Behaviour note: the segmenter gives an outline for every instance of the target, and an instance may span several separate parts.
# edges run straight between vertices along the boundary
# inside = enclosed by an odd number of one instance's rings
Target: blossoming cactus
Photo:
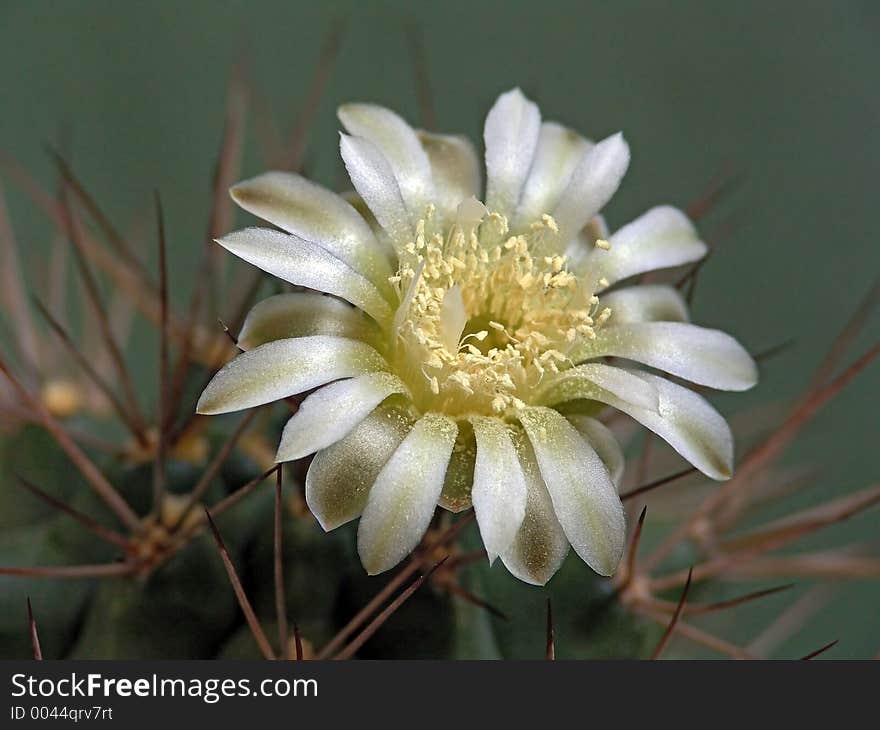
[[[200,397],[198,413],[216,414],[250,408],[315,389],[285,426],[276,459],[285,462],[316,453],[305,480],[307,505],[327,531],[359,517],[358,551],[368,573],[380,573],[396,565],[417,546],[438,504],[454,512],[473,506],[490,562],[499,556],[509,571],[528,583],[543,584],[558,570],[570,547],[598,574],[613,575],[624,549],[626,526],[617,488],[624,468],[623,453],[610,430],[594,417],[607,405],[626,413],[660,436],[707,477],[722,480],[732,476],[733,442],[727,423],[700,395],[637,364],[710,388],[743,391],[756,383],[755,362],[731,336],[688,323],[687,305],[672,286],[641,284],[634,276],[699,260],[707,251],[685,214],[668,206],[656,207],[609,235],[600,212],[617,189],[629,163],[629,148],[620,133],[595,144],[555,122],[542,122],[537,106],[516,89],[501,95],[487,116],[484,130],[486,182],[483,195],[478,158],[466,138],[416,131],[392,111],[368,103],[342,106],[341,153],[356,193],[341,197],[293,173],[270,172],[234,186],[232,195],[239,205],[282,229],[249,228],[217,239],[231,253],[304,290],[281,294],[257,304],[246,319],[238,343],[244,351],[216,375]]]
[[[14,337],[0,348],[0,526],[0,640],[6,656],[46,656],[95,657],[531,657],[539,656],[546,624],[546,656],[568,656],[660,657],[674,634],[711,651],[735,658],[775,656],[824,584],[796,599],[767,630],[742,647],[700,625],[703,614],[725,614],[728,631],[744,634],[739,605],[772,600],[792,585],[763,585],[795,576],[834,581],[880,575],[879,559],[859,541],[830,549],[790,551],[801,539],[873,506],[880,496],[876,485],[775,520],[760,508],[805,484],[799,471],[778,463],[800,428],[880,354],[880,343],[837,370],[879,299],[876,282],[789,413],[742,458],[733,480],[708,491],[694,468],[674,472],[674,454],[645,446],[624,482],[622,456],[605,423],[623,440],[634,432],[609,405],[654,429],[710,478],[725,478],[731,472],[731,437],[725,423],[698,395],[648,373],[623,369],[638,363],[705,385],[737,389],[755,380],[752,363],[728,337],[684,324],[687,310],[674,289],[656,284],[676,274],[640,274],[694,261],[676,286],[696,282],[704,249],[683,214],[661,207],[609,236],[598,213],[621,177],[628,153],[619,136],[594,146],[556,124],[539,124],[536,108],[514,91],[502,97],[487,123],[488,185],[484,196],[473,149],[464,139],[414,132],[393,113],[375,107],[345,106],[343,151],[359,193],[340,198],[292,174],[272,173],[233,188],[239,203],[291,233],[244,232],[222,240],[248,259],[326,296],[296,290],[259,304],[241,326],[263,274],[252,269],[241,280],[204,265],[187,314],[177,314],[168,299],[162,216],[158,206],[159,286],[135,253],[144,247],[118,233],[64,160],[55,155],[63,185],[57,201],[17,166],[14,175],[71,245],[97,332],[84,331],[82,350],[56,314],[68,297],[56,289],[39,309],[52,332],[35,329],[0,192],[0,255],[6,263],[3,320]],[[316,453],[306,480],[307,501],[326,529],[363,514],[360,551],[371,573],[391,564],[416,540],[437,503],[456,512],[474,504],[487,553],[533,584],[550,578],[571,543],[602,573],[614,570],[624,527],[611,482],[628,508],[650,501],[631,528],[624,563],[609,582],[569,559],[546,591],[536,591],[486,563],[474,547],[470,516],[438,516],[410,560],[391,576],[369,579],[353,559],[350,529],[324,536],[300,500],[300,468],[281,470],[271,459],[277,434],[271,408],[245,414],[235,425],[196,416],[184,383],[226,360],[231,344],[214,320],[219,313],[245,352],[201,399],[209,412],[316,387],[283,434],[279,460]],[[141,312],[160,331],[159,390],[141,388],[125,367],[125,334],[112,325],[128,306]],[[244,97],[233,86],[209,215],[209,240],[226,230],[232,203],[225,190],[236,179]],[[198,315],[221,282],[231,296]],[[753,436],[767,420],[754,412],[743,424]],[[760,581],[761,589],[737,594],[734,582]],[[113,306],[104,303],[97,271],[113,291]],[[288,153],[266,167],[295,167]],[[236,598],[248,624],[235,623]],[[260,625],[279,630],[272,642]]]

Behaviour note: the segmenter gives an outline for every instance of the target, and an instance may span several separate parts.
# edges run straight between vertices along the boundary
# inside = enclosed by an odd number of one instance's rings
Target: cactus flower
[[[200,398],[198,413],[215,414],[246,409],[312,390],[284,428],[276,458],[280,463],[314,454],[305,482],[307,504],[326,531],[359,517],[358,550],[371,575],[392,568],[418,545],[438,505],[456,512],[472,506],[490,562],[499,557],[510,572],[524,581],[543,585],[559,567],[571,547],[597,573],[608,576],[616,570],[625,545],[625,518],[617,487],[625,464],[621,448],[597,415],[608,406],[629,415],[665,440],[702,473],[719,480],[731,476],[734,444],[726,421],[702,396],[655,373],[659,371],[710,389],[745,390],[756,383],[756,364],[738,342],[726,334],[689,323],[686,305],[673,286],[638,284],[637,275],[699,260],[707,250],[688,218],[677,209],[660,205],[609,235],[600,212],[617,189],[630,161],[629,148],[620,133],[595,144],[555,122],[542,122],[538,108],[517,89],[500,95],[484,122],[486,188],[473,146],[465,138],[417,131],[394,112],[368,103],[340,107],[342,157],[356,193],[340,196],[293,173],[270,172],[236,185],[231,194],[240,206],[278,228],[247,228],[217,240],[228,251],[297,288],[256,304],[239,333],[242,352],[217,373]]]

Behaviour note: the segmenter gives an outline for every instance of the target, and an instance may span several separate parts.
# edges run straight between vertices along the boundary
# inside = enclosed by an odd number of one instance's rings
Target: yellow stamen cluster
[[[579,340],[596,337],[595,329],[609,319],[610,309],[599,310],[598,298],[582,290],[577,278],[566,268],[566,256],[558,254],[558,229],[552,216],[544,215],[522,233],[511,235],[505,217],[488,211],[474,224],[455,224],[439,231],[433,208],[417,226],[416,238],[400,251],[400,269],[390,282],[398,289],[402,303],[395,322],[394,357],[400,372],[413,388],[417,403],[455,415],[471,413],[501,414],[523,407],[547,372],[556,373],[568,366],[567,352]]]

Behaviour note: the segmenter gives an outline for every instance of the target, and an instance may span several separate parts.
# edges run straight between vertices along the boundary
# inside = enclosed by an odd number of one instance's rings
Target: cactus
[[[601,578],[571,556],[545,590],[526,586],[486,560],[468,512],[454,515],[439,509],[427,535],[408,561],[394,573],[367,578],[356,558],[354,531],[346,527],[325,535],[305,506],[302,483],[308,459],[279,468],[272,449],[295,400],[243,417],[208,421],[195,415],[195,399],[210,374],[230,357],[246,306],[269,284],[246,268],[226,277],[209,242],[227,228],[233,214],[225,191],[237,176],[249,88],[238,75],[231,82],[226,125],[218,160],[200,275],[186,312],[177,311],[168,292],[165,223],[157,205],[158,275],[151,273],[60,154],[54,156],[62,186],[58,197],[47,193],[21,169],[6,163],[6,173],[32,195],[70,246],[82,285],[82,342],[101,342],[99,351],[87,351],[60,316],[59,296],[32,304],[21,286],[6,286],[8,329],[2,348],[0,481],[0,655],[5,658],[30,656],[38,634],[42,655],[63,658],[359,657],[368,658],[566,658],[703,656],[703,652],[738,658],[776,656],[785,635],[779,629],[745,642],[736,616],[753,604],[767,606],[769,626],[796,604],[783,581],[792,576],[829,581],[880,576],[880,557],[869,547],[845,544],[840,550],[785,549],[879,502],[877,486],[774,521],[772,502],[809,485],[802,474],[780,460],[800,429],[878,355],[878,344],[838,372],[839,366],[878,298],[877,286],[831,347],[814,380],[781,420],[757,435],[761,414],[748,414],[742,429],[754,443],[732,480],[710,491],[692,468],[681,473],[651,439],[635,440],[617,417],[607,423],[627,445],[631,476],[620,493],[630,517],[627,554],[615,578]],[[137,312],[158,332],[157,388],[136,381],[126,365],[126,312]],[[3,218],[1,246],[9,281],[21,281],[12,228]],[[305,124],[276,163],[291,168],[301,163]],[[333,29],[310,98],[316,98],[338,38]],[[698,279],[699,264],[671,279],[685,291]],[[769,368],[772,351],[755,357]],[[224,286],[223,302],[211,294]],[[49,327],[37,327],[38,311]],[[28,602],[34,614],[28,630]],[[712,189],[701,200],[718,197]]]

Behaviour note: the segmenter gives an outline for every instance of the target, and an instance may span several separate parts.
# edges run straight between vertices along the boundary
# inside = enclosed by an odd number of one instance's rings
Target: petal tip
[[[596,560],[590,566],[596,573],[604,577],[612,577],[616,572],[619,567],[622,560],[625,547],[625,534],[626,530],[624,526],[618,535],[609,535],[609,537],[616,537],[609,546],[607,551],[603,551],[598,555]]]
[[[252,180],[245,180],[235,184],[228,189],[229,196],[236,204],[243,208],[256,202],[258,197],[251,184]]]
[[[616,572],[621,562],[623,555],[625,543],[625,531],[620,537],[619,544],[612,547],[611,551],[606,555],[595,565],[591,566],[595,572],[605,577],[612,577]]]
[[[619,561],[612,563],[612,562],[597,564],[590,567],[599,575],[608,578],[613,577],[619,565]]]
[[[369,105],[356,102],[347,102],[337,107],[336,113],[337,117],[346,129],[350,131],[349,124],[352,114],[356,113],[358,109]]]
[[[741,350],[741,362],[742,372],[737,380],[729,390],[741,392],[748,390],[756,386],[759,380],[759,371],[757,363],[747,350],[737,343]]]
[[[394,565],[388,565],[387,562],[376,558],[367,558],[363,555],[360,555],[362,565],[367,575],[374,576],[382,574],[394,566]]]
[[[208,416],[221,415],[243,409],[234,407],[229,407],[223,396],[212,392],[210,383],[198,400],[195,410],[196,414]]]
[[[323,531],[327,533],[334,529],[339,525],[335,525],[326,522],[316,515],[315,514],[315,519]]]
[[[614,147],[625,160],[629,160],[631,154],[629,144],[624,135],[623,131],[618,131],[599,143],[604,144],[609,147]]]
[[[195,413],[198,415],[216,415],[222,412],[216,403],[211,403],[211,397],[209,394],[209,390],[207,388],[201,395],[196,405]]]
[[[275,463],[280,463],[294,461],[305,457],[314,452],[314,450],[306,450],[301,448],[297,449],[294,444],[284,444],[282,434],[282,442],[277,449],[275,457]]]

